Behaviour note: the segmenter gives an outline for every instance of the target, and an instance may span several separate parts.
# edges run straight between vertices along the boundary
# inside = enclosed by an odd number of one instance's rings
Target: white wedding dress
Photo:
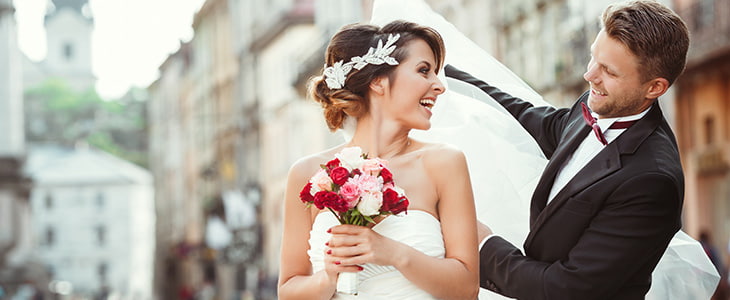
[[[387,217],[371,228],[376,232],[384,236],[401,242],[432,257],[443,258],[445,253],[444,243],[440,223],[435,217],[425,211],[415,210],[410,210],[406,213]],[[358,272],[358,295],[350,295],[337,293],[333,299],[371,299],[376,300],[403,299],[407,300],[434,299],[431,295],[415,286],[392,266],[383,266],[372,264],[365,264],[362,271]],[[323,212],[316,217],[311,230],[309,242],[310,248],[308,252],[314,273],[324,269],[323,259],[325,243],[330,239],[331,235],[326,233],[327,229],[340,224],[331,212]]]

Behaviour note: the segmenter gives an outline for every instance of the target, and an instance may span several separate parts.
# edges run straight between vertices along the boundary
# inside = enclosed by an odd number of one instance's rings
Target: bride
[[[464,154],[455,148],[437,143],[425,143],[409,136],[412,129],[430,129],[431,108],[439,105],[439,97],[446,89],[436,74],[443,68],[444,46],[440,35],[430,28],[403,21],[393,21],[382,27],[358,24],[346,26],[333,36],[327,49],[324,75],[313,79],[311,84],[312,96],[323,108],[328,127],[333,130],[342,128],[345,119],[356,120],[353,136],[343,145],[300,159],[292,166],[288,178],[284,211],[284,229],[282,241],[278,295],[280,299],[476,299],[478,292],[478,269],[476,219],[471,183]],[[376,224],[370,227],[339,224],[333,214],[312,207],[306,208],[300,199],[300,191],[320,167],[344,148],[359,146],[370,158],[377,157],[387,161],[395,182],[407,193],[410,204],[406,213],[374,220]],[[336,293],[337,281],[344,272],[357,272],[360,284],[358,295]]]

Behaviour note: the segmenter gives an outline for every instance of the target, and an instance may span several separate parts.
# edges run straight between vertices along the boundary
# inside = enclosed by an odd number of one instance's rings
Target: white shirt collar
[[[598,124],[602,132],[606,132],[607,129],[614,123],[620,121],[633,121],[638,120],[644,117],[648,112],[651,108],[651,106],[640,113],[632,115],[622,117],[612,118],[608,118],[598,119],[598,115],[592,112],[593,117],[596,118]]]

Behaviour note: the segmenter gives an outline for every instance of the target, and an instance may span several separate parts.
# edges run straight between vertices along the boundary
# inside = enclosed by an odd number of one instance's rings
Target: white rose
[[[379,211],[382,205],[383,198],[381,192],[377,192],[375,193],[363,193],[361,196],[360,202],[358,203],[357,208],[362,215],[369,216],[379,215]]]
[[[338,153],[334,156],[339,159],[343,167],[344,167],[350,171],[354,169],[360,169],[365,160],[362,156],[362,149],[359,147],[348,147],[343,149]]]
[[[320,169],[309,181],[312,185],[310,192],[310,194],[314,196],[318,192],[323,190],[327,191],[331,191],[332,182],[331,178],[327,174],[325,170]]]

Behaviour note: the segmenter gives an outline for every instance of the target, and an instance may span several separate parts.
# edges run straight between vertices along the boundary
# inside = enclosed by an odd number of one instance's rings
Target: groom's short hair
[[[613,4],[607,7],[602,16],[602,27],[608,36],[621,42],[638,58],[641,67],[640,72],[644,81],[659,77],[667,79],[671,85],[684,70],[689,43],[689,34],[686,24],[677,14],[667,7],[655,1],[647,0],[637,0]]]

